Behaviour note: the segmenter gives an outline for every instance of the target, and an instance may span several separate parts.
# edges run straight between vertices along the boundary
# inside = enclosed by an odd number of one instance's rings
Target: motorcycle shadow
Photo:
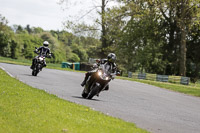
[[[30,74],[20,74],[22,75],[29,76],[33,76]]]
[[[96,99],[92,98],[94,99],[87,99],[80,96],[72,96],[73,98],[82,99],[94,101],[101,101],[103,100]]]

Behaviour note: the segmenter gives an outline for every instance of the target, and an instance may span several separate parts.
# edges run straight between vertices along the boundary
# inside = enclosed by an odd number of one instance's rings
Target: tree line
[[[127,70],[134,71],[138,70],[142,72],[156,73],[159,74],[173,75],[188,76],[195,80],[200,76],[199,70],[200,66],[199,50],[200,46],[200,42],[199,38],[200,34],[199,30],[200,28],[200,1],[198,0],[116,0],[121,6],[115,6],[111,8],[107,8],[105,13],[100,15],[104,15],[106,31],[106,35],[103,37],[107,39],[107,46],[115,51],[117,51],[120,58],[120,64],[124,65]]]
[[[200,25],[199,19],[200,17],[200,0],[102,0],[102,6],[95,6],[100,8],[97,12],[100,17],[96,19],[94,25],[88,25],[84,23],[77,23],[68,21],[66,27],[70,29],[72,33],[65,31],[45,31],[41,28],[37,27],[31,27],[28,25],[25,27],[18,26],[8,27],[5,19],[1,15],[0,36],[0,55],[13,58],[26,58],[30,59],[34,56],[33,51],[34,47],[41,45],[43,40],[47,40],[51,43],[50,47],[54,53],[55,58],[51,59],[51,62],[58,63],[62,61],[87,61],[89,57],[94,58],[106,57],[109,52],[114,52],[117,56],[117,63],[120,69],[124,71],[155,73],[157,74],[187,76],[191,77],[194,82],[200,77]],[[101,28],[101,34],[99,38],[91,35],[97,35],[99,27]],[[113,1],[118,4],[111,7],[106,5]]]
[[[30,60],[36,56],[35,52],[34,54],[35,47],[39,47],[43,45],[43,41],[47,41],[50,43],[49,48],[50,48],[52,53],[53,53],[53,58],[49,60],[51,61],[49,62],[56,63],[61,63],[62,61],[77,62],[88,62],[88,58],[97,58],[96,52],[98,52],[98,48],[100,47],[100,41],[97,39],[89,37],[77,36],[76,36],[71,33],[64,31],[53,31],[55,30],[46,31],[39,27],[30,27],[30,25],[23,27],[19,25],[8,26],[8,20],[0,14],[0,56],[13,58],[16,59],[30,59]]]
[[[87,25],[83,23],[79,23],[75,25],[71,25],[73,22],[68,23],[71,26],[67,27],[73,31],[85,32],[89,30],[94,31],[96,24],[101,28],[101,55],[105,55],[109,52],[115,52],[118,57],[118,63],[121,69],[125,71],[141,72],[154,73],[168,75],[190,76],[194,82],[200,77],[199,68],[200,70],[200,60],[199,56],[200,50],[200,4],[200,0],[101,0],[101,6],[97,2],[93,3],[99,16],[95,21],[95,25]],[[115,2],[114,6],[108,6],[110,2]],[[66,5],[67,0],[60,0],[62,4],[64,1]]]

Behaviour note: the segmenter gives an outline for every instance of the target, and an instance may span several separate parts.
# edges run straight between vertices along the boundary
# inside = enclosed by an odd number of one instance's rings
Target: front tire
[[[82,93],[82,97],[85,98],[89,95],[86,93],[85,92],[85,88]]]
[[[33,76],[37,76],[37,71],[35,70],[33,70],[32,73]]]
[[[32,74],[33,76],[37,76],[37,75],[39,72],[39,66],[37,64],[33,69]]]
[[[99,91],[99,86],[96,85],[90,92],[87,97],[87,99],[92,99]]]

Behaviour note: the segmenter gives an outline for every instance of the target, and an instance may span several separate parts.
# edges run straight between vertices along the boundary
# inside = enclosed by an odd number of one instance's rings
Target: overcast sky
[[[25,26],[28,24],[32,27],[41,27],[46,30],[52,30],[50,29],[57,30],[62,30],[63,28],[62,23],[65,19],[66,17],[65,13],[61,8],[61,6],[57,4],[58,0],[0,0],[0,14],[1,14],[6,17],[6,18],[9,22],[9,25],[11,25],[15,24]]]
[[[28,23],[31,27],[41,27],[46,30],[62,30],[63,28],[62,22],[63,22],[67,19],[69,15],[73,16],[73,14],[77,13],[81,10],[76,7],[76,8],[68,10],[63,11],[60,5],[58,4],[59,0],[0,0],[0,14],[4,16],[9,22],[10,26],[14,24],[21,25],[25,27]],[[77,1],[75,0],[74,0],[72,1]]]
[[[62,23],[67,20],[79,21],[83,21],[90,24],[94,22],[94,21],[98,16],[96,12],[96,11],[100,9],[99,7],[101,4],[101,0],[64,0],[67,1],[67,6],[64,2],[61,6],[57,3],[61,0],[0,0],[0,14],[5,17],[9,21],[8,25],[11,26],[15,24],[20,25],[24,27],[28,24],[32,27],[40,27],[44,29],[45,30],[62,30],[64,27]],[[86,13],[95,7],[97,7],[97,9],[93,10],[88,14]]]

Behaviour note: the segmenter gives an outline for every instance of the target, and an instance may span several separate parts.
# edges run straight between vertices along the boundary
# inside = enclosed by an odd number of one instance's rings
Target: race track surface
[[[106,114],[131,122],[135,123],[138,127],[143,128],[153,133],[200,133],[200,98],[191,96],[148,85],[136,82],[129,81],[116,79],[110,82],[110,90],[102,92],[99,97],[96,97],[92,100],[83,99],[81,96],[82,89],[83,89],[80,85],[84,77],[84,73],[65,71],[50,69],[44,69],[39,73],[37,77],[32,76],[30,67],[28,66],[15,65],[11,64],[0,63],[0,67],[3,68],[14,77],[27,84],[33,87],[44,90],[50,94],[54,94],[63,99],[73,102],[91,107],[95,110],[100,111]]]

